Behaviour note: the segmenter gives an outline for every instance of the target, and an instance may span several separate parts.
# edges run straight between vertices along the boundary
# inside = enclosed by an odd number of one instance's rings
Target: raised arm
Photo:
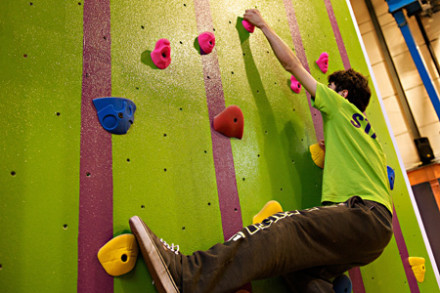
[[[290,72],[304,87],[314,98],[316,92],[317,82],[302,65],[296,55],[265,21],[257,9],[251,9],[245,11],[244,19],[248,21],[260,29],[261,29],[269,42],[277,58],[286,71]]]

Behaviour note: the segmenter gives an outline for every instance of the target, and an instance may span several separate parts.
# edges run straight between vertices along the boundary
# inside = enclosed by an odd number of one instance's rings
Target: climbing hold
[[[319,59],[316,62],[318,66],[323,73],[326,73],[328,70],[328,65],[329,57],[328,53],[324,52],[320,55]]]
[[[261,223],[263,220],[277,213],[282,212],[283,212],[283,210],[279,202],[275,201],[276,200],[272,200],[268,202],[267,202],[263,208],[253,217],[253,224]]]
[[[107,273],[112,276],[119,276],[127,273],[131,271],[134,267],[136,263],[138,252],[138,246],[135,238],[133,234],[122,234],[112,239],[99,249],[97,256],[99,261]]]
[[[389,166],[387,166],[387,170],[390,187],[390,190],[393,190],[394,186],[395,177],[395,173],[394,169],[393,169]]]
[[[342,275],[338,277],[333,281],[333,289],[335,293],[348,293],[352,292],[352,283],[349,277],[345,275]]]
[[[99,121],[104,129],[114,134],[125,134],[133,123],[134,119],[134,113],[136,109],[136,105],[132,101],[128,99],[115,97],[105,97],[99,98],[92,99],[98,115]]]
[[[250,33],[253,33],[255,29],[255,26],[246,20],[243,20],[242,23],[243,27]]]
[[[300,93],[301,89],[301,85],[297,79],[292,75],[290,81],[291,81],[291,85],[290,86],[293,91],[298,94]]]
[[[241,139],[243,135],[244,123],[244,119],[243,114],[240,108],[235,105],[231,105],[214,117],[213,126],[215,130],[223,134],[228,137],[233,137]]]
[[[159,39],[156,43],[155,48],[151,53],[151,57],[154,64],[160,69],[164,69],[168,67],[171,62],[171,58],[170,53],[171,52],[170,41],[167,39]]]
[[[204,32],[198,36],[198,42],[200,46],[201,52],[203,54],[207,54],[211,53],[215,45],[215,37],[213,33],[209,32]]]
[[[415,277],[418,282],[423,283],[426,270],[425,265],[425,259],[421,257],[408,257],[408,260],[411,267],[413,271]]]
[[[310,153],[313,161],[318,167],[322,168],[324,167],[325,151],[322,146],[321,147],[319,143],[315,143],[317,144],[310,145],[309,148]]]

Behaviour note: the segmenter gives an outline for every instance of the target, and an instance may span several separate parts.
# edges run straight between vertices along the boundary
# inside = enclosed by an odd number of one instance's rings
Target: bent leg
[[[285,212],[276,214],[266,219],[262,223],[245,227],[228,241],[222,244],[217,244],[207,251],[199,251],[190,256],[182,259],[183,275],[183,292],[230,292],[253,280],[282,275],[315,267],[343,265],[351,266],[364,265],[376,259],[390,240],[392,233],[391,216],[382,205],[371,202],[366,203],[358,197],[353,197],[346,203],[330,206],[313,208],[300,211]]]

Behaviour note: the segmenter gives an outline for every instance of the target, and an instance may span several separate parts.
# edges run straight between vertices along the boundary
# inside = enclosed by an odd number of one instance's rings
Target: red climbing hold
[[[200,34],[198,38],[198,43],[199,43],[202,54],[207,54],[211,53],[215,45],[215,37],[213,33],[209,32],[205,32],[201,34]]]
[[[244,20],[243,19],[242,24],[246,30],[250,33],[253,33],[255,28],[255,26],[246,20]]]
[[[151,53],[151,57],[154,64],[160,69],[164,69],[168,67],[171,62],[171,58],[170,53],[171,49],[170,45],[170,41],[167,39],[159,39],[156,44],[154,49]]]
[[[215,130],[223,134],[228,137],[233,137],[241,139],[243,135],[244,123],[244,119],[243,114],[240,108],[235,105],[231,105],[224,110],[216,116],[214,118],[213,125]]]
[[[299,94],[301,90],[301,85],[297,79],[292,75],[291,78],[291,84],[290,86],[291,88],[295,93]]]
[[[316,62],[318,66],[323,73],[326,73],[328,70],[328,65],[329,57],[328,53],[324,52],[320,55],[319,59]]]

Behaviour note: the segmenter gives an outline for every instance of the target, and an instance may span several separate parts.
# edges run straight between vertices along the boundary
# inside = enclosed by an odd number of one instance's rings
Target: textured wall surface
[[[4,1],[0,3],[0,120],[2,125],[0,147],[0,292],[156,292],[141,258],[133,271],[121,277],[109,278],[96,259],[97,250],[115,235],[129,230],[128,219],[135,214],[142,217],[159,236],[170,242],[178,243],[184,253],[206,248],[227,238],[240,227],[251,223],[252,218],[268,200],[277,199],[286,211],[319,205],[322,170],[313,164],[307,147],[319,138],[318,117],[310,110],[307,93],[294,94],[288,86],[289,76],[279,64],[263,34],[257,30],[252,36],[244,32],[238,20],[247,8],[257,7],[283,40],[293,48],[317,80],[326,83],[326,77],[314,62],[324,50],[330,54],[330,72],[350,66],[368,75],[368,70],[346,2],[341,0],[325,1],[182,1]],[[372,264],[361,269],[355,292],[432,292],[437,286],[394,148],[377,98],[374,93],[367,115],[384,147],[389,163],[397,171],[396,186],[392,193],[404,247],[411,256],[421,256],[428,259],[426,281],[418,285],[404,272],[408,265],[402,259],[402,241],[394,238],[382,256]],[[100,126],[90,99],[109,95],[130,98],[137,106],[134,123],[126,135],[109,135]],[[245,120],[244,139],[228,139],[211,128],[213,115],[232,104],[241,107]],[[160,37],[170,39],[172,63],[165,71],[153,67],[148,57]],[[216,35],[216,47],[210,55],[201,55],[194,45],[197,35],[209,30]],[[282,281],[277,278],[252,283],[252,292],[288,292]]]

